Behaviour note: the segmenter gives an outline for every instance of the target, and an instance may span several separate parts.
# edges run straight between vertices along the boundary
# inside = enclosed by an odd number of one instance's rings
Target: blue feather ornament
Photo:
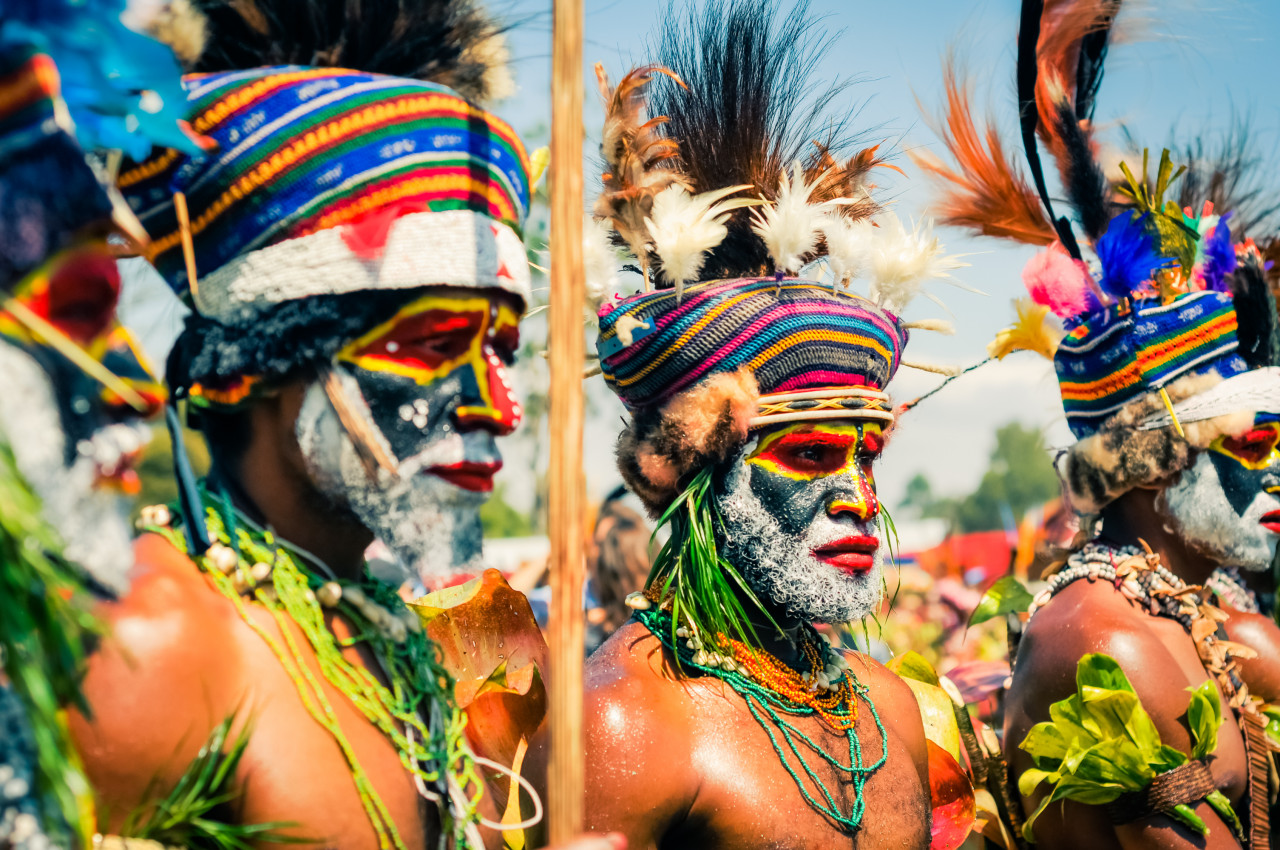
[[[1236,270],[1237,258],[1228,221],[1233,212],[1228,212],[1220,218],[1203,244],[1204,255],[1201,273],[1206,290],[1225,292],[1230,290],[1225,277]]]
[[[1100,285],[1104,292],[1116,299],[1128,298],[1142,285],[1153,278],[1155,272],[1174,263],[1174,259],[1160,256],[1156,243],[1145,224],[1149,214],[1139,214],[1126,210],[1112,219],[1105,234],[1095,242],[1094,249],[1101,267]]]
[[[202,151],[192,136],[179,122],[186,117],[187,103],[181,83],[181,69],[170,48],[125,26],[120,19],[126,7],[126,0],[0,0],[0,51],[6,54],[33,50],[50,56],[58,70],[62,96],[75,126],[75,135],[83,150],[121,150],[139,162],[148,155],[153,145],[172,147],[194,156]]]

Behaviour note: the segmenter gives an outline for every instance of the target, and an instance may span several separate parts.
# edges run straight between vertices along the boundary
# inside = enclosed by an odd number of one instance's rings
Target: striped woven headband
[[[520,234],[529,204],[529,163],[522,145],[508,125],[444,87],[429,83],[346,70],[287,66],[186,77],[192,125],[219,144],[216,153],[195,158],[164,149],[120,174],[119,185],[152,239],[149,257],[178,294],[190,299],[175,192],[183,193],[188,209],[202,313],[226,323],[241,323],[270,305],[314,295],[435,285],[500,288],[528,299],[529,273]]]
[[[892,423],[895,417],[886,393],[863,387],[831,388],[803,392],[767,394],[759,398],[757,415],[749,420],[749,428],[756,429],[793,421],[829,419],[870,419]]]

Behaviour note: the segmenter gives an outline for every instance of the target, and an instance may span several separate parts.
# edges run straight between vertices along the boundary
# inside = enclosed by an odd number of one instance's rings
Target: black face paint
[[[1209,457],[1221,481],[1224,494],[1232,509],[1238,517],[1243,517],[1248,507],[1260,493],[1280,485],[1280,461],[1260,470],[1250,469],[1234,459],[1220,453],[1211,451]]]

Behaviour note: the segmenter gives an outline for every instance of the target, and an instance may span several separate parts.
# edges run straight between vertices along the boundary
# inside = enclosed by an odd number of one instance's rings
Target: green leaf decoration
[[[998,616],[1028,611],[1034,597],[1020,581],[1012,576],[1005,576],[994,583],[985,593],[972,613],[967,624],[970,627],[980,624]]]
[[[1050,803],[1067,799],[1090,805],[1104,805],[1127,793],[1138,792],[1150,785],[1155,777],[1188,762],[1187,755],[1163,743],[1156,728],[1122,669],[1114,659],[1102,654],[1083,655],[1077,666],[1075,694],[1050,706],[1050,721],[1034,725],[1019,746],[1031,756],[1034,767],[1022,773],[1017,786],[1024,796],[1030,796],[1041,783],[1051,785],[1053,789],[1023,826],[1024,838],[1034,843],[1034,822]],[[1192,696],[1186,715],[1193,742],[1191,759],[1205,758],[1216,750],[1218,730],[1222,723],[1220,699],[1212,680],[1189,690]],[[1181,806],[1167,813],[1202,836],[1208,829],[1189,807]],[[1218,792],[1209,802],[1230,825],[1238,831],[1238,820],[1225,797]]]
[[[251,850],[259,843],[295,844],[314,843],[312,839],[283,835],[279,831],[297,825],[286,822],[249,824],[233,823],[227,816],[241,792],[235,784],[235,774],[249,742],[250,733],[247,724],[228,747],[228,741],[234,718],[234,713],[213,730],[196,757],[170,792],[164,799],[130,814],[121,831],[123,837],[149,840],[189,850]]]
[[[659,520],[653,537],[662,526],[670,526],[670,536],[656,557],[645,588],[657,587],[662,597],[672,600],[672,642],[676,640],[675,625],[685,618],[710,650],[715,648],[716,635],[723,635],[751,646],[761,646],[751,615],[759,622],[766,622],[782,634],[782,630],[739,573],[718,551],[714,530],[719,521],[714,502],[712,467],[701,470]],[[752,610],[750,615],[740,599],[745,599]]]
[[[1264,706],[1263,713],[1268,720],[1265,730],[1267,735],[1278,745],[1280,745],[1280,706]]]
[[[91,612],[93,600],[80,569],[62,557],[62,541],[44,518],[41,500],[20,473],[10,446],[0,437],[0,657],[4,676],[28,717],[35,748],[34,790],[44,809],[43,828],[56,843],[86,843],[91,836],[89,789],[60,713],[62,709],[74,706],[87,711],[80,688],[88,641],[102,628]],[[78,840],[70,842],[64,832],[69,830]]]
[[[892,659],[886,664],[887,669],[905,679],[910,679],[935,686],[940,686],[940,680],[934,668],[920,653],[913,650],[907,652]]]
[[[1216,686],[1212,680],[1207,680],[1198,687],[1186,689],[1193,695],[1187,711],[1187,724],[1190,729],[1193,741],[1191,759],[1202,759],[1213,753],[1217,747],[1218,731],[1222,723],[1221,704]]]

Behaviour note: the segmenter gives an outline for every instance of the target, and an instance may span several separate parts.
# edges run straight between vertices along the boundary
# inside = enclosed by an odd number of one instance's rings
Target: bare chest
[[[375,848],[395,843],[393,833],[407,848],[423,847],[429,832],[435,832],[434,815],[426,809],[391,740],[358,709],[349,697],[327,681],[304,637],[293,635],[307,669],[289,671],[259,635],[249,632],[240,643],[252,681],[246,682],[245,713],[252,718],[252,735],[241,769],[240,782],[244,792],[241,819],[247,823],[282,821],[298,824],[291,832],[309,839],[314,847]],[[368,667],[372,659],[350,648],[343,652],[348,661]],[[376,826],[368,810],[384,806],[386,815]]]
[[[855,743],[845,734],[812,717],[781,716],[791,728],[778,725],[761,709],[764,724],[755,718],[739,695],[702,693],[693,696],[698,705],[695,738],[691,759],[699,778],[699,793],[686,821],[662,847],[739,848],[923,848],[929,844],[929,797],[907,750],[886,722],[880,729],[869,707],[861,704]],[[859,823],[856,829],[843,828],[818,808],[828,809]]]

